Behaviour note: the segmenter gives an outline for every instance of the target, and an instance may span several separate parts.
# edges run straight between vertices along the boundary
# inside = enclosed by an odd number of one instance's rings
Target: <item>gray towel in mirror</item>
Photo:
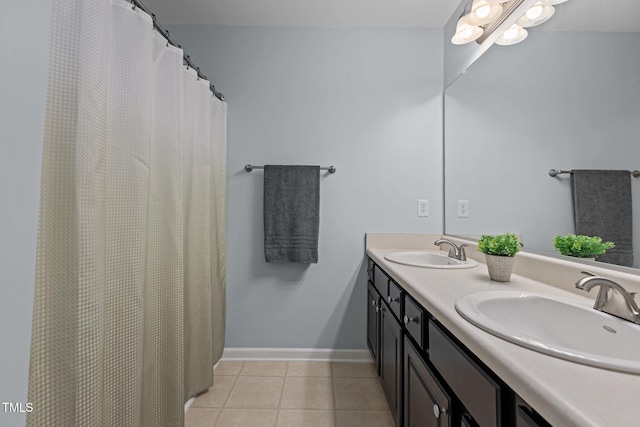
[[[575,233],[590,236],[599,236],[605,241],[613,241],[616,248],[608,250],[605,254],[597,256],[598,261],[625,266],[633,266],[632,219],[632,196],[630,171],[626,170],[574,170],[571,178],[574,209]]]
[[[275,263],[287,262],[292,263],[318,263],[319,204],[319,198],[320,166],[293,166],[265,165],[264,172],[264,242],[265,258],[266,262]]]

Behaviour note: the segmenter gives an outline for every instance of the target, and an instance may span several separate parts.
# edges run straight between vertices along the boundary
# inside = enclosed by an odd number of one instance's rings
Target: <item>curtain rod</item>
[[[149,9],[145,6],[144,6],[140,0],[127,0],[133,5],[133,9],[139,8],[151,16],[153,23],[154,29],[158,31],[167,41],[170,44],[181,49],[183,48],[170,37],[169,31],[167,30],[158,23],[155,14],[151,13]],[[196,71],[198,78],[209,80],[191,60],[189,56],[183,51],[183,60],[186,65]],[[225,99],[224,95],[220,92],[216,90],[214,85],[210,83],[210,89],[215,96],[223,102]]]

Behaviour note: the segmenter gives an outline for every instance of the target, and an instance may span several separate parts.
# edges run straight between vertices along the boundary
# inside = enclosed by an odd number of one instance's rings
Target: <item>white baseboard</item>
[[[338,349],[291,348],[225,348],[223,353],[222,360],[227,361],[243,361],[266,360],[289,361],[324,361],[357,362],[372,362],[370,354],[367,349],[358,350]]]

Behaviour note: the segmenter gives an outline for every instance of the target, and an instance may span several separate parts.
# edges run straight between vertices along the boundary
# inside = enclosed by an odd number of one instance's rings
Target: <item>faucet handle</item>
[[[575,287],[579,289],[584,289],[583,287],[585,283],[589,281],[591,277],[598,277],[597,275],[589,271],[584,270],[584,271],[580,272],[588,277],[583,277],[578,280],[575,284]],[[599,293],[599,295],[602,295],[602,288]]]
[[[461,261],[465,261],[467,260],[466,253],[464,248],[468,246],[468,244],[461,244],[459,247],[459,258],[457,258]]]

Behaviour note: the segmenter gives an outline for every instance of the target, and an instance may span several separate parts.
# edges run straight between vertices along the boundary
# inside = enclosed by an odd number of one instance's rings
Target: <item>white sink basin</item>
[[[571,361],[603,368],[631,373],[640,374],[640,326],[593,309],[591,301],[586,301],[584,305],[524,292],[514,291],[486,291],[467,295],[459,299],[455,305],[456,309],[465,319],[484,330],[504,339],[536,351]]]
[[[465,261],[457,260],[439,252],[413,251],[402,251],[388,254],[384,257],[386,260],[400,264],[425,268],[454,269],[471,268],[477,266],[477,261],[469,259]]]

